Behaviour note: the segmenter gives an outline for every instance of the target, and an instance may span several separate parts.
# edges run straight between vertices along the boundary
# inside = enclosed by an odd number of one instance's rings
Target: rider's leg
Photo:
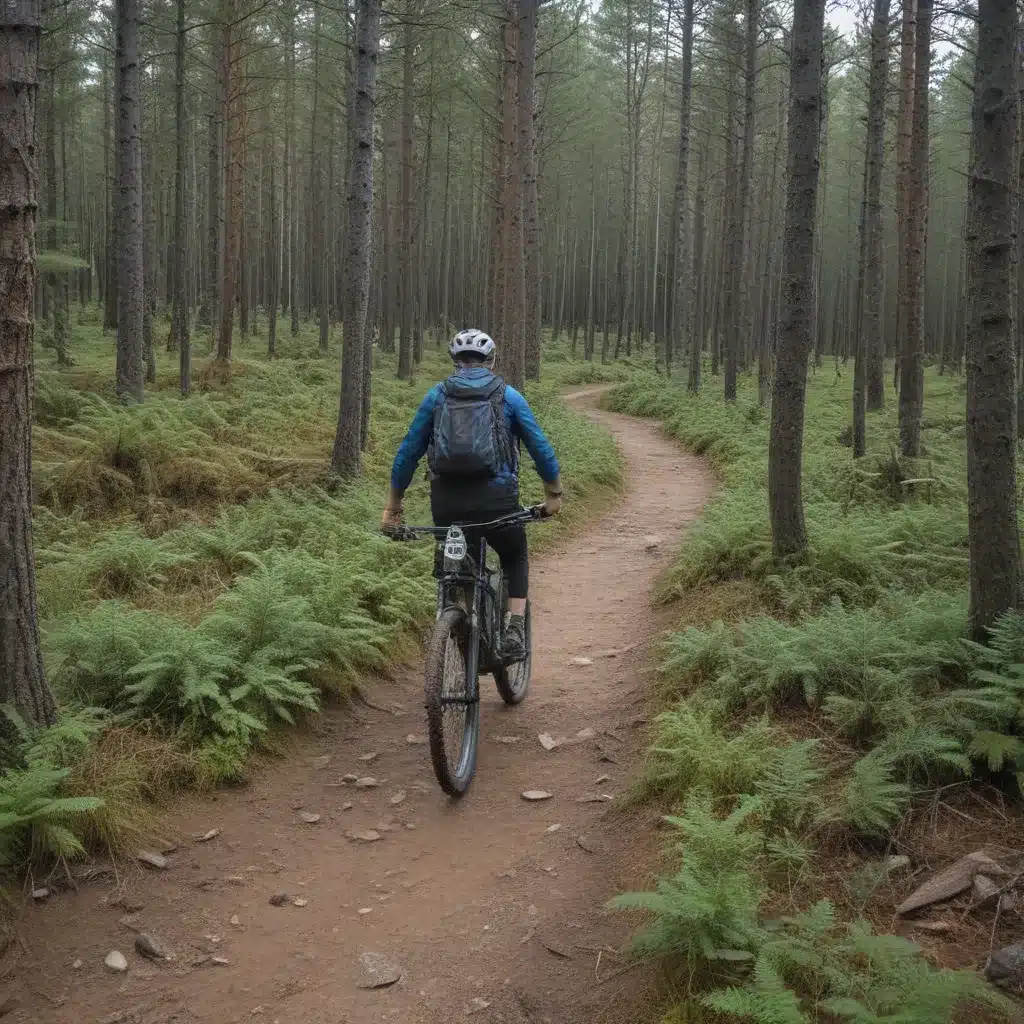
[[[527,602],[529,569],[527,540],[525,527],[519,526],[497,531],[488,537],[488,542],[498,555],[501,563],[503,575],[508,587],[508,618],[505,625],[503,641],[503,654],[510,660],[521,660],[526,655],[525,615]]]

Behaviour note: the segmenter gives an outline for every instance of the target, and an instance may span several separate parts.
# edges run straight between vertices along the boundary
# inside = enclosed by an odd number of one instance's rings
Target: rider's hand
[[[562,490],[560,478],[550,483],[545,483],[545,500],[543,504],[543,517],[552,517],[558,514],[562,505]]]
[[[398,506],[397,508],[385,507],[382,515],[381,524],[381,529],[383,533],[388,534],[396,532],[402,526],[403,512],[402,507]]]

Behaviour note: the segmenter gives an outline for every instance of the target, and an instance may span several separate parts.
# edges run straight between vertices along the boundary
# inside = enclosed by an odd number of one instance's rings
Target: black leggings
[[[495,530],[484,531],[483,536],[499,557],[503,575],[507,583],[509,598],[527,598],[529,573],[528,546],[525,526],[518,525]],[[475,514],[470,517],[463,514],[453,514],[447,503],[435,500],[432,504],[434,524],[438,526],[448,526],[455,522],[494,520],[518,511],[518,502],[510,506],[503,504],[500,508],[482,511],[475,510]],[[470,552],[475,555],[481,532],[474,530],[465,530]],[[443,541],[439,541],[439,549],[443,547]]]

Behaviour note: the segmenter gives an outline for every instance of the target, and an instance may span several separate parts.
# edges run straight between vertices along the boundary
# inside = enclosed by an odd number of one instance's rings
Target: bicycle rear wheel
[[[435,775],[442,790],[450,796],[459,797],[467,790],[475,771],[479,733],[479,699],[469,666],[469,625],[465,611],[458,607],[448,607],[437,619],[427,648],[425,678],[425,700],[431,756]]]
[[[527,655],[523,661],[499,665],[492,673],[500,696],[507,705],[516,705],[524,699],[529,689],[532,667],[531,610],[529,600],[526,605],[525,624],[525,635]],[[503,582],[501,592],[501,603],[498,622],[499,629],[503,627],[508,599],[507,584]]]

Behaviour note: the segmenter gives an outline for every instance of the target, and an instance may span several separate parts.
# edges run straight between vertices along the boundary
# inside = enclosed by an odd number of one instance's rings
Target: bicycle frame
[[[492,670],[498,662],[497,643],[499,626],[498,619],[500,596],[495,585],[495,577],[500,575],[499,571],[488,569],[486,562],[487,546],[485,539],[479,537],[475,556],[467,554],[459,568],[454,570],[442,570],[438,580],[437,618],[449,607],[458,606],[460,597],[467,598],[465,604],[470,630],[467,651],[467,674],[473,678],[469,700],[478,700],[478,675]]]
[[[459,603],[453,596],[459,588],[468,598],[465,608],[470,622],[466,661],[467,677],[473,679],[467,697],[445,699],[451,703],[471,703],[479,700],[479,676],[481,669],[485,672],[492,671],[499,665],[498,645],[500,625],[498,621],[501,598],[493,582],[494,571],[488,570],[486,562],[487,544],[482,534],[477,540],[475,558],[467,551],[456,569],[442,568],[438,582],[437,618],[447,609]],[[440,539],[449,537],[452,530],[487,531],[532,522],[543,517],[542,506],[535,506],[487,523],[454,524],[446,527],[404,526],[390,535],[397,540],[417,540],[423,535]],[[481,667],[481,654],[485,661]]]

